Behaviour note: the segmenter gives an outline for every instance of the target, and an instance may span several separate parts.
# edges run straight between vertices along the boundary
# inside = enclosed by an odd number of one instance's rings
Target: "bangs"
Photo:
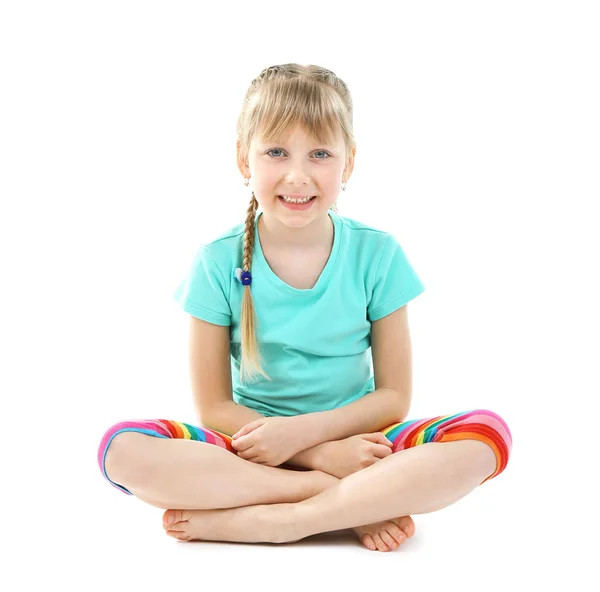
[[[333,88],[317,81],[303,77],[270,80],[255,96],[254,109],[250,108],[251,120],[250,129],[255,133],[258,140],[263,143],[276,142],[289,130],[299,125],[318,143],[335,144],[338,138],[343,135],[338,112],[345,110],[345,106]]]

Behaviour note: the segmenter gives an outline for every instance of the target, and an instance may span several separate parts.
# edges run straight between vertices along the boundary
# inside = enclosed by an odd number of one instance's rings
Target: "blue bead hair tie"
[[[240,268],[236,268],[235,273],[235,275],[238,280],[243,285],[250,285],[252,281],[252,276],[250,272],[248,271],[244,271]]]

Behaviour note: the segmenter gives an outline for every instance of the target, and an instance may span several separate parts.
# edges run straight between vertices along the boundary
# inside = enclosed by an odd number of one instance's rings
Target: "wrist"
[[[317,452],[316,446],[299,452],[289,459],[285,464],[287,464],[298,467],[315,470],[320,470],[317,465],[319,465]]]
[[[311,449],[325,442],[329,439],[325,430],[326,423],[325,421],[324,412],[311,412],[313,413],[304,414],[291,417],[297,427],[298,433],[302,434],[303,450]]]

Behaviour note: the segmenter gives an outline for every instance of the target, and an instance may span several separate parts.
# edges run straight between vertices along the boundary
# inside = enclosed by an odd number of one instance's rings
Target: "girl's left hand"
[[[309,447],[306,444],[304,424],[298,421],[299,417],[293,416],[291,417],[264,417],[246,425],[233,436],[232,445],[240,457],[249,461],[275,467],[284,463],[301,451]]]

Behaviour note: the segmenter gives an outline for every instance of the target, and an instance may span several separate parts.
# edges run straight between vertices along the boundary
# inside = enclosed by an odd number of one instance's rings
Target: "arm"
[[[230,400],[231,401],[224,401],[217,405],[214,405],[210,410],[200,414],[199,419],[199,425],[209,428],[230,436],[238,431],[244,426],[265,416],[254,410]]]
[[[405,399],[396,391],[390,388],[380,388],[345,406],[326,411],[310,413],[298,416],[305,423],[307,432],[311,434],[311,448],[325,442],[343,439],[363,433],[372,433],[390,425],[403,421],[407,414]]]
[[[406,415],[403,410],[403,399],[391,388],[380,388],[345,406],[327,411],[309,413],[295,417],[304,423],[306,432],[311,435],[309,447],[290,458],[285,464],[310,469],[317,468],[320,445],[325,442],[342,439],[362,433],[371,433],[403,420]],[[230,435],[235,433],[244,426],[264,416],[256,411],[232,401],[226,401],[211,409],[210,417],[199,417],[200,424],[225,434]]]
[[[286,464],[314,469],[323,470],[321,463],[321,458],[327,442],[339,440],[363,433],[372,433],[390,425],[403,421],[406,415],[404,412],[398,413],[398,403],[401,399],[397,393],[391,389],[377,389],[358,400],[345,406],[328,411],[312,413],[300,416],[306,423],[306,429],[315,434],[315,440],[321,440],[317,444],[297,454],[288,460]]]

